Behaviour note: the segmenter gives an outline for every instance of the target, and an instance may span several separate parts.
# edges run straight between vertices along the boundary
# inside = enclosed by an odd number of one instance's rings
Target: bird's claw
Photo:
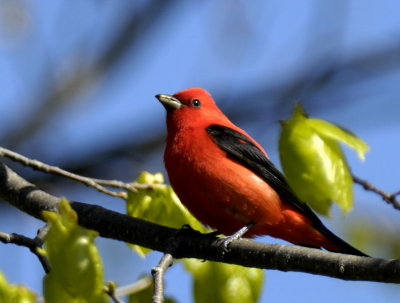
[[[232,242],[241,238],[255,223],[254,222],[250,222],[245,226],[243,227],[233,234],[229,236],[218,239],[218,242],[220,242],[218,246],[218,255],[222,258],[223,258],[225,254],[229,251],[228,248],[231,243]]]
[[[229,252],[228,246],[235,240],[236,240],[235,234],[230,236],[220,238],[217,240],[218,246],[218,256],[221,258],[223,258],[226,253]]]

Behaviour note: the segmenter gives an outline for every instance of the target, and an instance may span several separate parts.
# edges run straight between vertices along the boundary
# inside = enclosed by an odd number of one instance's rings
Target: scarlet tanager
[[[269,159],[263,148],[244,131],[235,125],[223,114],[207,91],[200,88],[190,88],[172,95],[159,94],[155,97],[162,103],[167,112],[167,138],[164,159],[170,182],[181,201],[198,220],[226,235],[231,235],[250,223],[254,224],[243,236],[251,237],[267,235],[307,247],[323,248],[330,251],[362,256],[367,256],[338,237],[325,227],[321,221],[305,203],[299,200],[288,184],[285,178]]]

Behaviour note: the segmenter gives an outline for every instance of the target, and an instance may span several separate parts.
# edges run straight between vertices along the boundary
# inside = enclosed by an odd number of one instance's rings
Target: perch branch
[[[229,245],[230,250],[221,257],[218,253],[220,248],[218,239],[188,229],[178,233],[176,229],[166,227],[126,215],[95,205],[77,202],[71,202],[72,208],[77,212],[80,225],[98,232],[103,237],[126,242],[138,245],[162,252],[167,252],[171,246],[171,241],[175,241],[173,258],[194,258],[258,268],[302,272],[332,277],[347,280],[373,281],[391,283],[400,283],[400,260],[390,260],[375,258],[361,257],[323,251],[315,249],[291,245],[268,245],[249,240],[235,240]],[[0,197],[17,208],[37,218],[42,218],[41,214],[43,210],[54,210],[61,199],[42,191],[24,179],[0,162]]]

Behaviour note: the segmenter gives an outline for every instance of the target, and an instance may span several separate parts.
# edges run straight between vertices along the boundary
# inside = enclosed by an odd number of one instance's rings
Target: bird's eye
[[[192,101],[192,105],[195,107],[200,107],[201,105],[201,104],[200,100],[196,99],[193,99]]]

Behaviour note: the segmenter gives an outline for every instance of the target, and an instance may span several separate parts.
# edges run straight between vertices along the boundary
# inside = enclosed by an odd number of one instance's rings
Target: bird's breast
[[[236,161],[228,157],[226,153],[216,145],[204,129],[204,132],[186,131],[168,139],[164,160],[171,184],[182,202],[196,218],[202,222],[227,234],[234,232],[251,221],[256,222],[266,222],[273,225],[277,223],[281,217],[280,199],[278,195],[266,182],[253,172]]]

